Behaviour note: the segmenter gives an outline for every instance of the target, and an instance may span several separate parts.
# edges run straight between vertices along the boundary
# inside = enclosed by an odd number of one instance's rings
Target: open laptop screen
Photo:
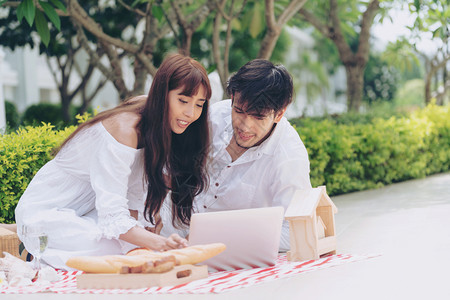
[[[227,248],[224,252],[204,262],[209,268],[209,272],[272,266],[274,265],[278,254],[282,223],[284,216],[284,207],[268,207],[266,208],[258,208],[193,214],[190,223],[189,244],[192,245],[220,242],[225,244]]]

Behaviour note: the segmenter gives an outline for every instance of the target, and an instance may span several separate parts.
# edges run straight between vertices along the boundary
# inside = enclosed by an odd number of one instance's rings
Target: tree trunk
[[[443,68],[442,78],[443,86],[443,90],[441,94],[439,96],[437,102],[438,105],[444,105],[444,104],[446,101],[446,97],[448,93],[448,90],[450,82],[448,79],[448,71],[446,67]]]
[[[272,54],[281,32],[281,28],[277,28],[269,31],[267,33],[264,37],[261,43],[260,49],[257,57],[261,59],[264,59],[269,60]]]
[[[59,87],[60,94],[61,100],[61,107],[62,117],[63,121],[67,124],[71,121],[70,116],[69,109],[72,98],[70,96],[68,91],[69,85],[69,76],[66,76],[65,71],[65,70],[67,66],[67,62],[62,69],[61,67],[61,84]]]
[[[303,7],[307,0],[295,0],[289,1],[288,5],[284,8],[283,12],[279,15],[277,20],[275,14],[275,0],[265,0],[265,9],[266,33],[262,41],[259,52],[257,57],[263,59],[269,60],[275,47],[283,28],[288,21]]]
[[[430,61],[428,71],[426,75],[425,86],[425,103],[428,104],[430,103],[432,97],[431,92],[432,79],[438,77],[438,72],[441,68],[445,68],[448,61],[450,61],[450,56],[448,56],[443,58],[442,60],[435,63],[433,60]],[[435,90],[437,91],[437,87]],[[444,84],[445,86],[445,81]]]
[[[358,112],[360,108],[362,96],[363,96],[364,74],[365,64],[364,66],[358,65],[352,65],[349,64],[345,65],[347,80],[347,105],[348,111],[354,111]]]
[[[191,43],[192,41],[193,31],[189,29],[186,29],[183,35],[182,40],[182,47],[183,48],[179,49],[179,53],[184,55],[186,56],[190,56]]]
[[[431,89],[432,79],[433,75],[431,71],[430,72],[426,74],[425,83],[425,104],[428,105],[431,101]]]
[[[223,95],[226,95],[225,91],[227,86],[227,78],[225,74],[224,60],[222,59],[222,55],[220,47],[220,34],[222,25],[222,21],[223,17],[221,11],[223,11],[225,5],[225,1],[221,1],[218,5],[219,11],[217,11],[214,18],[212,38],[212,54],[221,83],[224,92]]]
[[[347,81],[347,99],[348,111],[358,111],[362,102],[364,78],[364,72],[369,56],[369,48],[370,30],[375,16],[379,10],[379,0],[373,0],[369,1],[366,11],[362,14],[361,25],[358,41],[358,48],[356,53],[352,50],[345,37],[341,24],[344,20],[340,20],[338,13],[338,8],[339,4],[337,0],[330,0],[329,16],[324,23],[323,18],[316,16],[312,13],[304,9],[300,9],[300,14],[320,32],[334,43],[339,53],[339,56],[346,69]]]
[[[146,94],[145,89],[145,85],[147,77],[147,70],[139,60],[135,60],[134,65],[134,73],[135,77],[134,88],[133,94],[138,95]],[[123,100],[125,99],[120,99]]]
[[[70,104],[72,99],[70,97],[67,92],[67,90],[60,90],[61,101],[61,105],[62,117],[65,124],[69,124],[72,120],[71,121],[70,110]]]

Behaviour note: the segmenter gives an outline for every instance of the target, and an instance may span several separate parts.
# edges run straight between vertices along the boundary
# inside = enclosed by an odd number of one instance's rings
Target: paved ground
[[[39,295],[0,295],[0,299],[56,299],[60,300],[71,299],[182,299],[301,299],[326,300],[381,299],[450,299],[450,173],[445,173],[418,180],[409,181],[374,190],[343,195],[332,198],[339,209],[336,220],[338,247],[338,253],[349,254],[366,254],[370,253],[381,254],[379,257],[304,274],[222,294],[210,295],[58,295],[51,294]]]

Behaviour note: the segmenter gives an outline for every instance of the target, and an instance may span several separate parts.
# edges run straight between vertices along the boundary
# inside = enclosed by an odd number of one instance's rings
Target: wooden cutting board
[[[187,265],[176,266],[170,271],[164,273],[136,274],[98,274],[86,273],[77,276],[77,287],[81,289],[133,289],[146,288],[156,286],[160,287],[165,286],[169,286],[183,284],[195,280],[208,277],[207,265],[196,266],[187,264]]]

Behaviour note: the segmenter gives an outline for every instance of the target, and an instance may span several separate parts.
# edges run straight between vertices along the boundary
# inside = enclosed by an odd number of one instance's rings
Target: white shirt
[[[193,212],[207,212],[275,206],[281,206],[287,208],[296,189],[312,188],[309,177],[309,163],[307,151],[298,134],[284,116],[278,123],[270,136],[260,145],[249,149],[233,162],[226,148],[230,142],[233,133],[231,115],[231,100],[224,100],[211,106],[209,118],[212,134],[212,146],[207,165],[207,169],[210,181],[207,190],[194,199]],[[171,224],[171,219],[166,215],[171,209],[166,200],[164,207],[165,212],[161,213],[163,220],[163,236],[175,232]],[[284,220],[280,245],[280,250],[285,251],[289,249],[289,224]],[[177,232],[185,235],[187,231]]]
[[[131,244],[119,240],[119,236],[140,223],[130,215],[129,209],[138,210],[140,216],[144,210],[146,191],[143,169],[144,155],[143,151],[132,148],[120,143],[99,122],[82,130],[50,161],[39,170],[30,183],[21,198],[15,210],[15,214],[19,237],[23,242],[22,225],[31,225],[36,223],[43,227],[48,237],[48,247],[42,257],[45,262],[56,268],[67,269],[64,262],[71,256],[90,255],[124,254]]]

